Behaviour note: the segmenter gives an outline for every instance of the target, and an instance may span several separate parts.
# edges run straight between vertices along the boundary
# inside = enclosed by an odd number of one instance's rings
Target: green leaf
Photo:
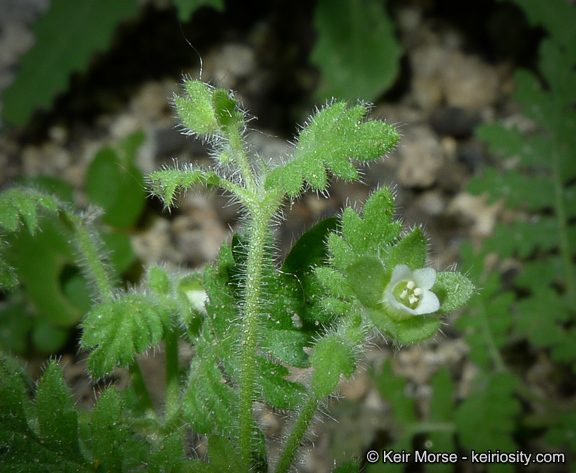
[[[51,322],[63,327],[75,325],[82,315],[85,307],[90,305],[90,298],[88,292],[84,289],[84,301],[77,300],[74,302],[67,297],[65,290],[66,283],[73,274],[76,251],[71,241],[73,237],[63,226],[58,219],[41,218],[40,227],[42,231],[33,236],[26,232],[21,232],[9,236],[8,241],[10,245],[5,254],[8,263],[15,268],[20,282],[25,286],[27,296],[40,314]]]
[[[152,195],[159,197],[164,203],[165,208],[172,206],[177,195],[185,191],[193,185],[197,183],[217,185],[220,179],[215,173],[202,170],[188,166],[183,169],[170,169],[151,173],[148,178],[149,182],[149,189]]]
[[[93,458],[97,460],[102,471],[123,471],[123,461],[125,454],[123,447],[127,440],[127,432],[122,420],[122,405],[120,397],[115,388],[111,387],[106,390],[100,397],[94,409],[91,421]]]
[[[454,394],[454,388],[450,373],[446,367],[441,367],[431,380],[431,385],[433,392],[429,407],[429,420],[431,423],[444,424],[448,426],[452,425],[455,407]],[[439,429],[432,431],[427,434],[427,438],[432,444],[431,450],[438,453],[443,452],[452,452],[456,451],[454,432],[449,428],[444,431]],[[440,464],[437,468],[432,464],[427,466],[433,471],[443,471]]]
[[[218,472],[227,473],[236,473],[243,470],[243,463],[240,455],[233,444],[229,439],[215,435],[209,437],[208,448],[210,463]]]
[[[359,258],[351,265],[346,270],[346,275],[348,282],[356,295],[362,304],[367,307],[375,307],[382,301],[385,288],[390,280],[390,276],[386,271],[380,260],[375,257],[364,256]]]
[[[335,334],[331,334],[322,339],[315,345],[314,350],[311,356],[311,363],[314,368],[312,376],[312,388],[315,394],[318,398],[322,398],[331,394],[335,389],[340,379],[341,374],[350,378],[356,367],[356,359],[352,347],[345,342],[342,338]]]
[[[44,372],[42,380],[37,389],[36,402],[38,418],[39,433],[45,448],[67,459],[69,463],[83,463],[78,440],[78,417],[70,391],[64,381],[62,371],[55,361],[51,361]]]
[[[339,222],[337,218],[332,217],[323,220],[312,227],[303,234],[292,247],[282,266],[282,272],[293,274],[300,277],[311,271],[314,267],[325,263],[328,256],[327,239],[329,235],[338,228]]]
[[[194,469],[186,470],[184,466],[184,458],[183,443],[180,432],[173,432],[164,437],[159,450],[151,454],[148,463],[149,473],[178,473],[188,471],[198,471]]]
[[[213,8],[219,11],[223,11],[225,7],[224,0],[174,0],[174,4],[178,9],[178,15],[179,21],[184,23],[190,21],[191,17],[196,10],[204,6],[208,6]]]
[[[185,418],[199,434],[209,434],[235,435],[237,430],[238,392],[229,385],[218,368],[217,360],[206,352],[201,358],[197,357],[192,360],[188,384],[182,398],[183,402],[182,410]]]
[[[51,4],[50,10],[36,22],[33,28],[36,38],[36,43],[21,59],[19,72],[15,80],[4,93],[3,116],[6,121],[19,126],[25,124],[37,108],[46,109],[50,107],[54,96],[65,90],[68,85],[70,75],[74,72],[83,71],[88,65],[94,51],[104,50],[109,46],[115,30],[121,21],[136,14],[139,3],[135,0],[119,2],[115,0],[54,0]]]
[[[144,178],[140,170],[134,165],[135,155],[139,146],[144,142],[144,133],[135,133],[126,139],[115,148],[104,148],[98,152],[88,169],[86,177],[86,191],[91,202],[102,208],[104,213],[101,218],[104,222],[117,227],[126,227],[135,223],[141,214],[145,204]]]
[[[59,205],[55,198],[40,192],[31,189],[13,188],[3,191],[0,195],[0,229],[4,229],[10,232],[16,231],[22,222],[28,231],[32,235],[36,232],[38,225],[38,211],[42,209],[52,212],[57,212]]]
[[[424,316],[420,315],[395,321],[397,333],[397,339],[401,344],[410,345],[429,339],[437,333],[442,322],[437,317],[433,316]]]
[[[520,403],[514,396],[514,392],[517,385],[517,380],[514,376],[504,373],[494,373],[477,380],[475,389],[457,408],[454,417],[458,429],[460,442],[463,448],[479,452],[494,451],[499,450],[505,452],[511,452],[517,450],[517,445],[512,436],[516,424],[515,418],[521,411]]]
[[[358,462],[354,460],[353,460],[342,464],[334,470],[333,469],[333,473],[360,473],[360,468]]]
[[[149,347],[158,343],[168,322],[169,314],[165,308],[156,304],[153,299],[143,294],[126,294],[112,302],[98,305],[88,314],[82,325],[84,330],[81,342],[82,348],[94,348],[88,359],[88,368],[93,378],[99,378],[111,372],[115,366],[127,366],[133,361],[135,353],[142,353]]]
[[[184,84],[188,96],[184,98],[174,95],[174,101],[178,115],[183,126],[191,132],[200,136],[211,135],[218,131],[218,122],[213,103],[213,89],[203,82],[196,80],[187,80]]]
[[[344,102],[337,102],[319,111],[301,132],[291,160],[275,168],[268,176],[266,183],[267,189],[282,188],[290,197],[296,197],[302,190],[304,181],[307,181],[312,189],[322,191],[326,189],[328,178],[325,170],[331,171],[333,175],[346,180],[355,180],[359,178],[358,172],[349,160],[352,158],[366,162],[375,160],[382,156],[394,146],[399,138],[398,132],[391,126],[381,121],[361,122],[368,109],[361,105],[351,106]]]
[[[27,418],[29,403],[23,380],[23,373],[13,360],[2,357],[0,361],[0,431],[0,468],[3,473],[36,472],[57,471],[65,473],[89,472],[89,465],[79,450],[77,416],[71,394],[64,382],[60,368],[52,361],[48,366],[38,388],[37,399],[38,423],[32,421],[39,430],[38,433],[29,426]]]
[[[328,0],[321,0],[316,3],[315,24],[318,34],[318,40],[311,56],[311,61],[320,67],[322,74],[322,81],[316,95],[320,102],[333,97],[344,99],[355,99],[360,96],[373,101],[392,85],[398,73],[401,49],[395,37],[393,23],[386,14],[385,7],[381,1],[373,0],[346,0],[335,2]]]
[[[420,228],[415,228],[405,236],[395,245],[391,246],[388,254],[387,261],[388,268],[391,270],[398,265],[406,265],[412,270],[419,269],[425,267],[427,252],[427,240]]]
[[[348,244],[359,254],[373,255],[378,254],[398,238],[401,228],[401,223],[397,221],[391,221],[394,210],[394,201],[391,192],[388,188],[380,188],[373,193],[365,203],[362,218],[350,207],[346,208],[342,216],[342,234]]]
[[[285,409],[294,409],[301,404],[303,399],[305,398],[306,390],[304,386],[298,382],[290,381],[284,378],[290,375],[290,371],[282,365],[263,357],[259,357],[258,362],[260,375],[258,381],[259,387],[262,391],[263,398],[274,408]]]
[[[472,283],[468,278],[457,272],[451,271],[437,273],[436,281],[431,291],[436,294],[440,302],[440,308],[437,314],[444,314],[449,313],[465,304],[472,296],[476,289]]]

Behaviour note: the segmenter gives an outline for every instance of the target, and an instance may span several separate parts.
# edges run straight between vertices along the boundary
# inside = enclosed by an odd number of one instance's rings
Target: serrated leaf
[[[262,330],[262,340],[260,344],[260,348],[275,358],[289,365],[302,368],[308,365],[308,356],[303,347],[310,345],[311,341],[309,335],[298,330]]]
[[[235,435],[237,430],[238,392],[230,386],[217,366],[217,360],[212,356],[205,354],[202,358],[198,357],[194,358],[191,364],[188,384],[183,395],[183,413],[186,419],[198,433],[207,434]]]
[[[10,232],[17,231],[21,221],[32,236],[38,228],[38,211],[43,209],[52,212],[57,212],[59,205],[55,198],[32,189],[11,188],[0,193],[0,227]]]
[[[395,145],[399,137],[398,133],[392,126],[380,121],[361,122],[368,109],[361,105],[351,106],[344,102],[337,102],[319,111],[301,132],[291,160],[275,168],[267,177],[266,188],[282,188],[291,197],[298,196],[306,180],[314,190],[325,190],[327,183],[327,169],[336,176],[346,180],[358,180],[358,170],[349,162],[352,158],[361,161],[372,161],[382,156]]]
[[[4,473],[59,471],[65,473],[89,472],[89,466],[79,451],[78,438],[78,425],[71,395],[63,380],[61,372],[55,362],[51,362],[38,389],[38,401],[43,408],[54,409],[41,414],[38,425],[41,431],[39,435],[29,427],[26,415],[28,396],[24,387],[22,375],[12,361],[3,357],[0,361],[0,430],[0,469]],[[56,429],[50,432],[51,427]]]
[[[342,216],[342,235],[356,253],[371,255],[378,254],[398,238],[401,228],[401,222],[391,220],[394,210],[394,202],[392,194],[388,188],[380,188],[373,193],[365,203],[362,218],[351,208],[346,208]]]
[[[185,191],[193,185],[197,183],[208,184],[213,181],[217,182],[219,178],[215,173],[191,167],[187,167],[184,169],[170,169],[151,173],[148,178],[149,182],[149,187],[151,194],[160,198],[164,203],[165,208],[172,206],[177,195]]]
[[[104,471],[123,471],[122,465],[125,454],[123,447],[127,440],[127,432],[122,420],[122,405],[120,397],[113,387],[107,389],[100,397],[94,409],[91,420],[92,438],[93,458],[98,461],[99,467]]]
[[[340,379],[341,374],[350,378],[356,367],[356,358],[352,349],[342,338],[335,334],[331,334],[320,340],[315,346],[311,358],[311,365],[315,368],[312,377],[312,388],[315,394],[318,398],[322,398],[331,394],[335,389]]]
[[[340,298],[349,299],[354,297],[355,293],[349,282],[343,274],[329,267],[318,267],[316,270],[316,274],[320,283],[328,289],[332,295]]]
[[[187,80],[184,84],[188,96],[184,98],[174,95],[174,101],[178,115],[184,127],[200,136],[210,135],[216,133],[218,129],[218,124],[215,112],[212,98],[213,94],[213,90],[209,85],[197,80]]]
[[[36,44],[20,59],[20,71],[15,80],[4,93],[3,116],[6,121],[18,125],[24,125],[37,108],[49,108],[55,95],[65,90],[68,85],[70,76],[73,72],[82,71],[86,68],[93,53],[107,48],[119,23],[126,18],[135,15],[138,9],[138,2],[134,0],[119,2],[115,0],[85,0],[81,2],[74,0],[56,0],[51,3],[50,10],[36,22],[33,28],[36,38]]]
[[[294,409],[302,403],[306,393],[306,389],[302,384],[293,381],[289,381],[285,379],[290,373],[288,369],[280,364],[260,356],[258,359],[259,372],[260,372],[258,380],[259,387],[265,400],[273,407],[281,409]]]
[[[51,361],[44,372],[42,379],[37,389],[36,402],[38,417],[39,432],[45,448],[60,455],[70,463],[84,463],[78,460],[82,458],[78,441],[78,417],[70,391],[64,380],[62,371],[55,361]]]
[[[450,373],[446,367],[441,367],[431,380],[431,385],[433,392],[429,407],[429,421],[433,423],[450,425],[452,423],[455,406],[453,397],[454,393],[454,388]],[[448,429],[447,431],[438,430],[429,432],[426,437],[432,444],[431,450],[435,452],[453,452],[456,448],[454,438],[454,433]],[[432,463],[430,466],[432,471],[442,471],[440,467],[435,469]]]
[[[518,382],[514,376],[504,373],[494,373],[476,381],[476,388],[457,408],[454,417],[458,429],[460,442],[462,447],[479,452],[494,451],[498,450],[511,452],[516,450],[517,445],[512,436],[515,426],[515,416],[521,412],[521,405],[513,395]]]
[[[88,368],[93,378],[99,378],[111,372],[115,366],[127,366],[133,361],[135,353],[142,353],[149,347],[158,343],[168,322],[169,314],[165,308],[156,304],[154,300],[143,294],[125,294],[115,301],[98,305],[88,314],[82,325],[84,330],[81,342],[82,348],[94,348],[88,359]]]
[[[385,12],[382,2],[374,0],[347,0],[336,2],[321,0],[316,4],[315,17],[315,25],[319,36],[311,57],[313,63],[319,66],[322,72],[322,80],[316,95],[320,102],[335,96],[342,99],[354,99],[358,97],[374,100],[392,84],[398,74],[401,49],[394,35],[394,25]]]

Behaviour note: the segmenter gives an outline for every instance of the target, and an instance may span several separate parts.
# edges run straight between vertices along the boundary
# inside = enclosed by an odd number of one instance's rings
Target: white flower
[[[431,268],[424,268],[411,271],[409,267],[405,265],[397,265],[393,270],[390,282],[386,288],[384,294],[384,298],[382,302],[387,303],[403,315],[422,315],[436,312],[440,307],[438,297],[434,293],[430,291],[434,284],[436,279],[436,271]]]

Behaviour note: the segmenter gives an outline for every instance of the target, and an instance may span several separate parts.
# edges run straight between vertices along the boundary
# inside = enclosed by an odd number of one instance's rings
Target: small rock
[[[433,129],[441,135],[446,135],[458,138],[464,138],[470,136],[474,130],[482,121],[482,117],[478,111],[456,106],[449,106],[451,107],[436,108],[431,114],[429,118],[429,122]]]
[[[411,128],[402,139],[401,146],[397,149],[400,156],[400,167],[398,171],[398,178],[404,187],[422,188],[426,188],[431,186],[435,182],[437,173],[443,163],[443,159],[442,148],[436,136],[426,126],[417,126]]]
[[[490,236],[497,221],[498,216],[502,210],[504,203],[499,201],[491,205],[486,205],[486,195],[474,196],[466,192],[462,192],[455,197],[449,205],[448,212],[454,214],[458,215],[471,222],[471,233],[478,237],[485,237]]]

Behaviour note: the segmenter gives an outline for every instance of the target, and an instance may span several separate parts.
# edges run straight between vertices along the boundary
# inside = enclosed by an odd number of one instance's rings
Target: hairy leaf
[[[362,105],[352,106],[344,102],[337,102],[320,110],[300,134],[292,159],[272,170],[266,181],[266,188],[282,188],[290,197],[295,197],[302,191],[305,180],[313,190],[325,191],[328,181],[327,170],[336,176],[346,180],[355,180],[359,178],[358,172],[350,159],[366,162],[372,161],[382,156],[394,146],[399,138],[398,132],[389,124],[379,121],[362,121],[368,109]]]
[[[88,369],[93,377],[98,378],[110,373],[117,366],[127,366],[133,361],[135,353],[142,353],[149,347],[158,343],[168,322],[169,316],[167,309],[157,304],[152,298],[142,294],[126,294],[112,302],[98,305],[90,312],[82,324],[84,331],[81,342],[82,348],[95,348],[88,358]]]

